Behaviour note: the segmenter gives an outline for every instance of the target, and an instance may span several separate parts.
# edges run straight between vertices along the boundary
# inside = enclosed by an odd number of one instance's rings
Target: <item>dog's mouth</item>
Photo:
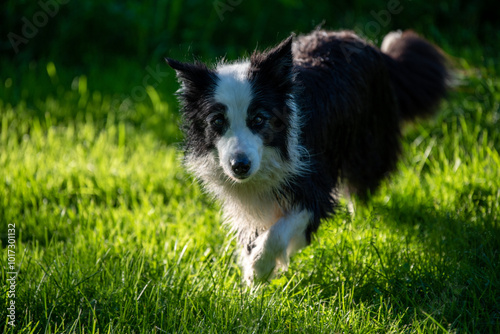
[[[248,181],[251,177],[252,176],[251,174],[245,175],[236,175],[233,173],[231,173],[228,175],[231,180],[237,183],[244,183]]]

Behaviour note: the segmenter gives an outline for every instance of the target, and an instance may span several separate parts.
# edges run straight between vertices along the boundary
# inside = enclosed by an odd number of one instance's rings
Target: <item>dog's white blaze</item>
[[[247,74],[250,63],[236,63],[229,65],[222,65],[217,68],[217,74],[218,78],[217,82],[217,86],[214,93],[215,100],[226,105],[231,112],[240,112],[246,115],[246,111],[252,99],[252,90],[250,82],[249,83]]]
[[[247,119],[247,111],[253,97],[251,85],[247,75],[249,63],[238,63],[234,64],[220,66],[217,70],[218,77],[217,86],[214,93],[214,100],[225,105],[227,109],[226,115],[229,127],[216,144],[219,156],[219,162],[225,173],[235,181],[240,182],[244,182],[248,180],[259,170],[263,149],[262,139],[251,132],[246,123]],[[246,155],[251,163],[251,168],[249,172],[249,178],[242,180],[235,178],[230,165],[230,157],[238,153],[242,153]]]

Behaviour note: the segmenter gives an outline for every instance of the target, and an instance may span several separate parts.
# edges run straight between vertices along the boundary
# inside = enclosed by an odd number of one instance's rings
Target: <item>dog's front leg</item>
[[[252,247],[243,259],[243,262],[245,279],[250,285],[255,279],[260,280],[269,278],[278,266],[286,267],[288,263],[288,258],[291,253],[305,246],[306,242],[305,231],[312,217],[312,213],[306,210],[292,210],[286,214],[267,230],[261,233],[252,243]]]

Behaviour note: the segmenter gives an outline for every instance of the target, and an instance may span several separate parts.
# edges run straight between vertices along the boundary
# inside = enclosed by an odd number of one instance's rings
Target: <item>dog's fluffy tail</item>
[[[418,117],[423,117],[431,115],[437,108],[441,100],[446,96],[449,76],[446,59],[444,53],[438,48],[411,31],[403,32],[391,32],[384,39],[380,50],[386,55],[385,59],[389,70],[391,79],[399,104],[401,116],[402,120],[412,120]]]

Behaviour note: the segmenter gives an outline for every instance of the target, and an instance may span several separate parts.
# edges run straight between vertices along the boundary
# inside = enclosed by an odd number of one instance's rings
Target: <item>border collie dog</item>
[[[201,182],[206,190],[221,202],[224,218],[236,236],[241,248],[241,261],[244,277],[248,283],[269,278],[281,267],[286,268],[290,255],[310,243],[322,220],[332,215],[337,205],[337,194],[341,184],[351,193],[363,198],[375,191],[382,179],[395,169],[400,149],[401,125],[405,121],[432,114],[446,93],[448,72],[444,55],[439,49],[411,31],[393,32],[386,36],[380,50],[349,31],[336,32],[317,30],[307,35],[287,38],[278,45],[263,52],[254,52],[249,59],[208,67],[200,63],[185,63],[166,58],[168,64],[175,70],[181,86],[178,92],[185,135],[185,165]]]

